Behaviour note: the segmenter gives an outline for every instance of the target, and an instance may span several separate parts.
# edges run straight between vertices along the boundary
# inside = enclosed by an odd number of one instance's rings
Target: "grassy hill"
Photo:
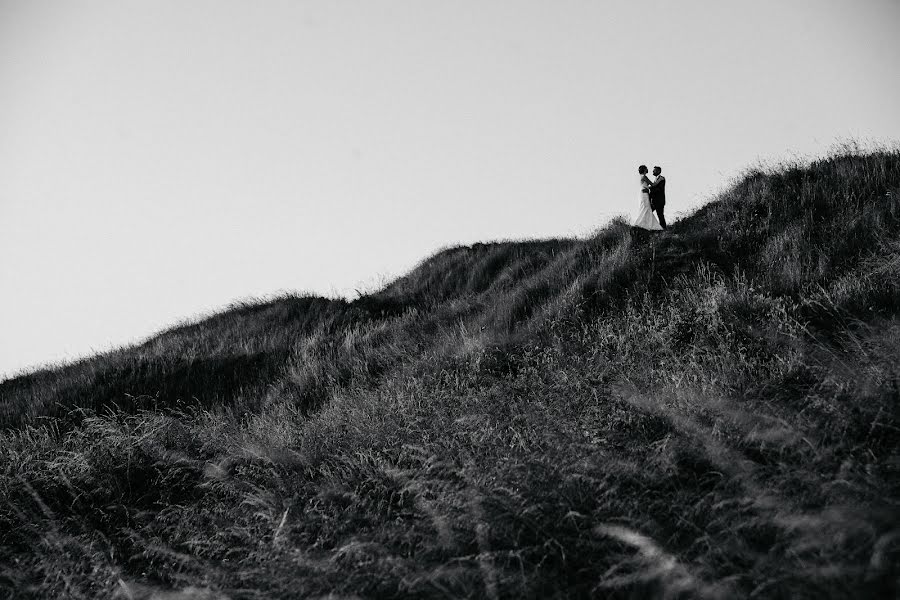
[[[900,588],[900,151],[835,156],[812,163],[748,174],[720,197],[659,235],[616,221],[590,238],[491,243],[443,250],[380,291],[351,301],[295,296],[233,307],[220,315],[168,330],[143,344],[0,382],[0,595],[18,598],[728,598],[895,598]]]

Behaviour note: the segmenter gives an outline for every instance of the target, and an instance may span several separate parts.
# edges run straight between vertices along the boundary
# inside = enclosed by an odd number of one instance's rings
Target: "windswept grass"
[[[889,598],[900,592],[900,153],[848,154],[748,175],[722,196],[660,235],[633,230],[619,220],[588,239],[497,243],[447,249],[383,289],[352,302],[296,297],[250,305],[163,333],[146,344],[0,384],[4,430],[0,446],[0,588],[16,598],[445,598],[640,598]]]

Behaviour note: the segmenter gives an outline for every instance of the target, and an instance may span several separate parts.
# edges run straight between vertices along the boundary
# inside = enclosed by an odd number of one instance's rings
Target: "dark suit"
[[[666,200],[665,195],[665,178],[660,174],[655,181],[650,186],[650,200],[651,210],[656,211],[659,222],[663,229],[667,229],[664,215],[664,209]]]

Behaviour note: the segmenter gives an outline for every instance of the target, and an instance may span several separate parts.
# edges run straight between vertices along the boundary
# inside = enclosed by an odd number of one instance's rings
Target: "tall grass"
[[[482,597],[841,598],[895,597],[900,576],[900,314],[900,153],[842,155],[748,175],[720,197],[660,236],[633,230],[620,220],[588,239],[508,242],[447,249],[385,288],[351,302],[292,297],[251,305],[164,333],[146,344],[0,384],[5,428],[0,445],[0,589],[22,598]]]

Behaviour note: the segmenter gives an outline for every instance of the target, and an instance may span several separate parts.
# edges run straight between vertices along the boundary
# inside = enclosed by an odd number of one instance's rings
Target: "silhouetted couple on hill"
[[[641,165],[638,170],[640,177],[639,209],[632,226],[654,231],[666,230],[666,223],[664,214],[665,200],[665,178],[661,175],[662,167],[654,166],[653,173],[655,180],[651,181],[647,174],[648,170],[645,165]]]

